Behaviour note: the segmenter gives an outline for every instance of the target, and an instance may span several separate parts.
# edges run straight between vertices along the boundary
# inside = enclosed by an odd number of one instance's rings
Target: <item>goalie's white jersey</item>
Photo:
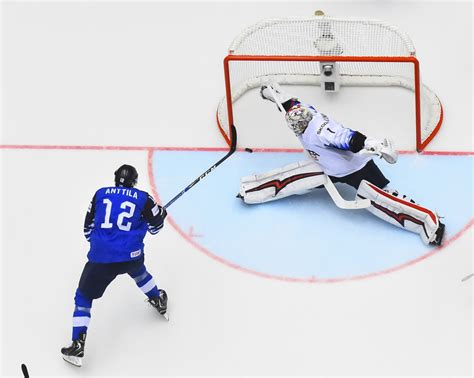
[[[354,153],[349,150],[349,143],[354,133],[354,131],[345,127],[319,112],[313,107],[307,104],[300,104],[310,110],[313,116],[306,129],[303,134],[298,137],[303,147],[320,165],[326,174],[330,176],[340,177],[348,175],[364,167],[368,161],[372,159],[371,155],[360,153]]]

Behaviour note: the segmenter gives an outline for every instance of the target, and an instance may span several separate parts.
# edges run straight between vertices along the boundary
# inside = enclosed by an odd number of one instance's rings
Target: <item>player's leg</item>
[[[130,276],[135,282],[138,288],[148,297],[148,301],[151,305],[157,309],[160,314],[165,315],[167,311],[167,294],[165,290],[158,288],[154,280],[152,275],[149,273],[144,264],[144,260],[143,258],[130,265],[130,266],[127,272]]]
[[[61,348],[61,352],[65,360],[77,366],[81,366],[84,355],[85,341],[91,316],[91,309],[93,300],[101,297],[107,287],[115,278],[117,274],[112,264],[99,264],[88,262],[84,267],[75,296],[75,307],[73,315],[72,344],[68,347]]]
[[[439,218],[435,212],[418,205],[406,195],[401,195],[395,190],[387,188],[389,181],[383,174],[374,162],[371,159],[362,169],[347,176],[340,178],[336,178],[330,177],[336,182],[343,182],[356,188],[358,198],[371,200],[372,205],[366,209],[378,217],[397,226],[419,234],[425,244],[441,245],[445,226],[439,220]]]
[[[359,170],[353,173],[346,176],[340,177],[329,176],[333,182],[340,182],[345,183],[357,189],[358,189],[360,184],[362,180],[367,180],[375,185],[380,188],[384,188],[388,185],[390,181],[386,178],[378,167],[373,160],[369,160],[365,166]]]
[[[90,320],[91,315],[92,299],[85,297],[77,288],[74,300],[75,302],[75,306],[73,315],[72,344],[68,347],[62,347],[61,352],[64,359],[74,365],[78,366],[82,366],[82,359],[84,356],[85,341]]]
[[[425,244],[440,245],[443,238],[445,225],[441,223],[437,214],[433,211],[417,204],[412,200],[405,196],[401,196],[395,191],[387,189],[384,190],[363,179],[357,191],[357,197],[363,199],[369,199],[372,205],[366,209],[376,216],[396,226],[419,234]]]

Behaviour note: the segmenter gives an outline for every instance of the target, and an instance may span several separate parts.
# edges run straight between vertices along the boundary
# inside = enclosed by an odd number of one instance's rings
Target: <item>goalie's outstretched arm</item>
[[[284,114],[286,122],[291,130],[298,136],[302,136],[314,116],[322,121],[317,130],[318,137],[325,146],[355,153],[360,152],[379,156],[392,164],[396,162],[398,158],[398,154],[394,148],[393,144],[389,139],[380,140],[369,138],[358,131],[347,128],[331,119],[324,114],[318,113],[314,107],[308,104],[304,104],[297,98],[284,92],[277,83],[270,83],[261,87],[260,92],[261,97],[276,104],[278,109]]]

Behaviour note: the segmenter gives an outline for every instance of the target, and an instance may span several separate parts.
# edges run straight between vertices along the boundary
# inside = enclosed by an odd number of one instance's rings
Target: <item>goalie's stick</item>
[[[235,126],[231,124],[231,144],[229,152],[222,158],[197,178],[183,190],[179,193],[164,206],[165,210],[167,208],[202,179],[223,162],[235,152],[236,148],[237,138],[237,134]]]
[[[333,201],[336,205],[338,207],[342,209],[362,209],[367,208],[371,206],[371,201],[368,199],[364,199],[349,201],[345,200],[340,194],[335,186],[331,180],[328,176],[326,176],[327,180],[324,186]]]
[[[324,186],[333,201],[337,207],[344,209],[362,209],[367,208],[372,205],[369,199],[365,199],[350,201],[344,199],[340,194],[335,186],[332,182],[330,178],[326,175],[327,180]],[[280,110],[281,110],[286,122],[286,118],[285,116],[286,112],[279,100],[278,96],[270,85],[267,87],[272,94]]]
[[[273,89],[271,85],[268,85],[267,87],[272,94],[274,98],[276,101],[276,103],[282,114],[285,118],[285,122],[286,122],[286,117],[285,117],[286,111],[283,107],[279,98],[277,94]]]

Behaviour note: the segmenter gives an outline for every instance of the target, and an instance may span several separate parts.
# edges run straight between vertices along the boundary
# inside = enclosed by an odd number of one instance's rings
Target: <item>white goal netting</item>
[[[344,19],[322,16],[303,19],[273,19],[260,22],[247,28],[231,43],[228,56],[225,61],[227,67],[226,78],[227,94],[219,104],[217,113],[218,123],[222,133],[228,136],[230,117],[232,123],[232,110],[227,107],[236,101],[246,92],[270,81],[274,81],[286,85],[320,85],[321,81],[320,61],[335,61],[339,72],[340,86],[400,86],[415,92],[415,123],[417,139],[416,144],[418,150],[422,150],[438,130],[442,120],[442,108],[439,99],[428,87],[422,84],[419,75],[419,63],[415,56],[415,49],[409,37],[395,27],[384,22],[372,20]],[[231,102],[226,100],[230,91]]]

